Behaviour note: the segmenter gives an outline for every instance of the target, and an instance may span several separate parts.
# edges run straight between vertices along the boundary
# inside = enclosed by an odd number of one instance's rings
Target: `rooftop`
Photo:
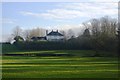
[[[63,34],[59,33],[57,29],[57,31],[53,31],[53,30],[48,34],[46,35],[48,36],[52,35],[57,36],[63,36]]]

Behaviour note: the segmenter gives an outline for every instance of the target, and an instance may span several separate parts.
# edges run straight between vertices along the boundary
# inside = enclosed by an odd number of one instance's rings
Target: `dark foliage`
[[[92,49],[90,46],[89,41],[86,39],[82,40],[78,41],[80,40],[74,39],[69,40],[64,42],[48,42],[50,41],[46,42],[41,42],[43,41],[39,42],[35,41],[31,42],[16,42],[14,45],[18,47],[19,49],[26,50],[88,50]],[[86,40],[86,42],[84,41]]]

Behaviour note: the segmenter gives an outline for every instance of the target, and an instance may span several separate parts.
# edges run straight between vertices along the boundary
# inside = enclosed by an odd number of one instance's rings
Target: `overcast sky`
[[[0,24],[2,23],[3,32],[4,38],[6,38],[5,36],[11,34],[13,29],[15,26],[19,26],[23,29],[30,29],[38,27],[40,28],[51,29],[64,29],[77,28],[81,27],[81,23],[87,21],[92,18],[99,18],[107,15],[108,16],[112,16],[110,17],[117,18],[118,16],[118,5],[117,1],[119,0],[108,0],[110,1],[104,0],[95,0],[83,1],[83,0],[80,2],[6,2],[2,3],[2,17],[0,20]],[[3,1],[7,1],[9,0],[5,0]],[[29,0],[32,1],[34,0]],[[14,1],[16,0],[12,0]],[[71,1],[73,0],[69,0]]]

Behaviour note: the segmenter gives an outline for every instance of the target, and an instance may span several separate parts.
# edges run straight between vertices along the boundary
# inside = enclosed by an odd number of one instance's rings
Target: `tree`
[[[104,16],[106,17],[103,17],[99,19],[94,19],[90,20],[91,27],[92,37],[92,41],[94,45],[93,46],[96,51],[97,54],[98,50],[102,50],[101,49],[106,51],[109,50],[115,50],[116,46],[116,38],[115,34],[116,32],[117,22],[116,21],[118,20],[108,17],[109,16]],[[111,42],[112,44],[114,46],[111,46]]]
[[[12,36],[10,36],[7,38],[7,42],[11,43],[13,39]]]
[[[41,28],[35,28],[36,29],[32,29],[30,32],[30,36],[33,37],[40,37],[45,35],[45,30]]]
[[[112,50],[110,49],[115,50],[117,43],[116,31],[117,27],[117,20],[113,18],[106,16],[101,18],[100,17],[101,29],[101,40],[103,44],[104,49],[108,50]],[[110,47],[111,45],[112,42],[112,47]]]
[[[16,26],[13,31],[13,34],[12,34],[14,38],[14,39],[16,42],[23,41],[25,40],[22,38],[22,29],[18,26]]]
[[[17,36],[21,36],[22,34],[22,29],[18,26],[16,26],[13,30],[13,34],[12,34],[15,38]]]
[[[83,37],[90,37],[90,33],[89,29],[85,29],[83,33]]]
[[[107,16],[100,18],[101,28],[101,32],[104,36],[108,37],[112,36],[110,37],[115,37],[117,25],[117,20],[115,19],[113,19]]]
[[[118,40],[118,57],[120,57],[120,22],[118,22],[117,34]],[[119,20],[120,18],[120,17],[118,18]]]
[[[100,23],[98,19],[94,19],[90,20],[91,27],[92,35],[97,36],[100,34]]]
[[[69,29],[67,33],[67,39],[73,38],[75,35],[75,34],[72,29]]]
[[[90,22],[88,20],[87,22],[83,22],[82,24],[85,29],[88,29],[90,26]]]
[[[66,31],[62,30],[59,32],[62,33],[64,35],[64,39],[67,40],[67,35]]]
[[[26,41],[30,41],[31,35],[30,34],[30,30],[25,30],[24,33],[24,37]]]

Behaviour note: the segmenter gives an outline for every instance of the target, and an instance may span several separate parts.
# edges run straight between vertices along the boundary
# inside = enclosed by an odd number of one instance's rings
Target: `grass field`
[[[32,56],[3,56],[3,74],[3,78],[117,78],[118,76],[118,62],[117,58],[113,57],[80,57],[80,55],[87,54],[90,52],[93,53],[90,51],[74,51],[70,50],[72,51],[42,51],[24,52],[12,52],[15,54],[23,54],[27,53],[31,54],[32,53],[36,54],[41,53],[51,53],[57,54],[64,53],[69,54],[73,53],[77,55],[78,56],[68,56],[70,57],[64,56],[57,56],[51,57],[53,56],[47,57],[42,57],[38,56],[40,57]]]

